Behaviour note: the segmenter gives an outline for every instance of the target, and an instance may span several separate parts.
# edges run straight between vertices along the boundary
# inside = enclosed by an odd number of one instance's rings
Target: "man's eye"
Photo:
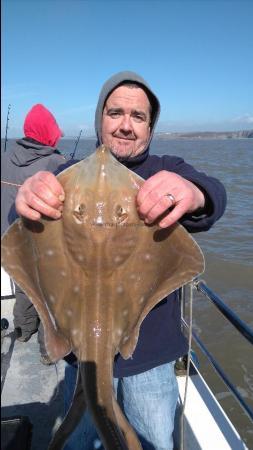
[[[137,114],[133,115],[133,117],[134,121],[140,123],[145,121],[145,117],[139,114]]]
[[[112,118],[119,118],[121,114],[118,112],[111,112],[107,114]]]

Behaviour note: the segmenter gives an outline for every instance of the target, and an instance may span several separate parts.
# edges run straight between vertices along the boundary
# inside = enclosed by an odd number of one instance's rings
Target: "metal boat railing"
[[[223,315],[239,332],[247,341],[253,344],[253,330],[243,321],[237,316],[235,312],[224,303],[219,296],[215,293],[201,280],[193,280],[192,286],[199,292],[208,298],[218,309]],[[208,350],[196,333],[192,329],[192,337],[198,346],[210,362],[229,390],[234,396],[250,419],[253,421],[253,410],[246,402],[217,361],[214,357]],[[181,290],[181,299],[182,325],[189,329],[189,324],[185,321],[186,299],[186,291],[184,287]]]

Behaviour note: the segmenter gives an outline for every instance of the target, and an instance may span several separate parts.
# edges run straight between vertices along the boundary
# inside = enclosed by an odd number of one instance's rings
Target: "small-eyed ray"
[[[140,326],[145,317],[156,304],[173,291],[189,282],[204,270],[204,261],[202,253],[197,244],[182,226],[178,224],[166,229],[161,229],[156,225],[148,226],[140,219],[136,210],[136,196],[144,180],[118,162],[106,147],[101,146],[91,156],[63,171],[58,178],[65,191],[65,199],[62,218],[58,220],[43,218],[37,222],[19,219],[7,230],[2,239],[2,266],[25,292],[36,308],[44,327],[46,348],[51,360],[56,361],[73,351],[79,360],[78,382],[72,405],[50,446],[50,450],[60,450],[68,436],[76,426],[86,406],[90,411],[104,446],[108,450],[138,450],[142,448],[135,433],[124,416],[114,396],[112,385],[112,372],[114,357],[119,352],[125,360],[132,355],[137,343]]]

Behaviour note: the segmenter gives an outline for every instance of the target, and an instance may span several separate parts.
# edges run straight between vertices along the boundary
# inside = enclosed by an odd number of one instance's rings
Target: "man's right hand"
[[[19,188],[15,203],[17,213],[22,216],[31,220],[39,220],[42,214],[54,219],[60,219],[63,207],[63,203],[65,196],[63,188],[55,176],[51,172],[41,171],[31,177],[27,178],[23,185]]]

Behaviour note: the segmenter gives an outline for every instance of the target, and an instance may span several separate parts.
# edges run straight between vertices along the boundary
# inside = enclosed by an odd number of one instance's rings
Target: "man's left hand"
[[[158,223],[161,228],[165,228],[170,226],[179,220],[185,213],[192,213],[205,205],[205,198],[203,193],[196,185],[173,172],[163,170],[154,175],[144,182],[138,193],[136,201],[138,212],[141,218],[145,220],[145,223],[150,224],[158,220]],[[159,216],[162,216],[160,222],[159,220]],[[172,197],[170,199],[169,193]]]

